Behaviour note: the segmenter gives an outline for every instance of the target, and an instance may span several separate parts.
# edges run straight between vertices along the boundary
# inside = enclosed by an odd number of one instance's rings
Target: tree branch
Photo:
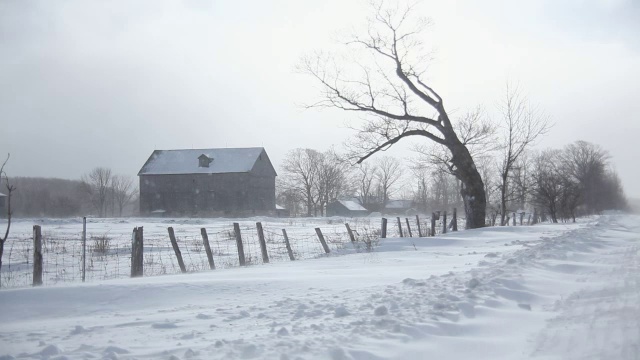
[[[387,147],[396,143],[403,138],[411,136],[424,136],[436,142],[444,145],[445,141],[425,130],[413,129],[415,130],[408,130],[397,136],[388,140],[371,151],[366,155],[360,158],[357,162],[359,164],[377,152],[382,150]]]

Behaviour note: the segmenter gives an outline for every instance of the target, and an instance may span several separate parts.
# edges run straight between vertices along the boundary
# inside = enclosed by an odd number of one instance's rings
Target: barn
[[[384,208],[384,213],[388,215],[413,215],[417,214],[417,210],[415,210],[413,200],[389,200]]]
[[[181,150],[155,150],[142,167],[138,174],[140,183],[140,214],[147,216],[158,213],[168,216],[236,216],[271,215],[275,213],[275,178],[277,174],[264,148],[250,148],[189,149]]]
[[[337,200],[327,205],[326,212],[327,216],[337,216],[352,217],[367,216],[369,213],[369,211],[357,202],[352,200]]]

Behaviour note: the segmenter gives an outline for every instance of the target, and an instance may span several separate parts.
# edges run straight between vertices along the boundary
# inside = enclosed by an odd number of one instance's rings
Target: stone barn
[[[326,212],[327,216],[361,217],[367,216],[369,213],[369,211],[357,202],[352,200],[337,200],[327,205]]]
[[[191,149],[183,150],[155,150],[138,173],[140,184],[140,213],[147,216],[159,213],[168,216],[234,216],[271,215],[275,213],[275,182],[276,172],[264,148],[252,148]]]

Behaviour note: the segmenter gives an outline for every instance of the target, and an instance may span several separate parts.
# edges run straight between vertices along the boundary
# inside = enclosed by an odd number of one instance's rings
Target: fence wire
[[[145,220],[89,219],[87,226],[86,253],[86,282],[93,282],[130,277],[131,269],[132,229],[138,223],[144,224],[144,276],[152,276],[181,273],[166,227],[172,226],[187,272],[209,271],[209,264],[200,228],[206,229],[216,269],[239,267],[238,247],[232,221],[222,221],[211,223],[192,219],[149,222]],[[378,243],[381,233],[381,218],[340,218],[310,219],[292,218],[288,219],[272,219],[261,221],[268,255],[270,262],[291,261],[282,230],[286,230],[295,261],[323,257],[325,253],[314,228],[320,228],[331,253],[352,252],[370,250]],[[62,221],[42,224],[43,257],[43,285],[82,281],[82,221]],[[23,287],[32,285],[33,267],[33,238],[29,227],[34,222],[23,221],[15,225],[17,229],[5,246],[4,261],[0,275],[0,284],[3,288]],[[263,260],[255,221],[240,221],[240,231],[247,265],[263,264]],[[418,237],[418,220],[414,217],[400,217],[403,237],[409,237],[408,219],[412,237]],[[388,217],[387,238],[400,237],[397,218]],[[430,218],[419,217],[422,236],[426,237],[430,227]],[[441,217],[436,223],[436,235],[442,233],[443,226]],[[344,223],[349,223],[355,242],[352,242]],[[458,229],[463,230],[464,219],[458,218]]]

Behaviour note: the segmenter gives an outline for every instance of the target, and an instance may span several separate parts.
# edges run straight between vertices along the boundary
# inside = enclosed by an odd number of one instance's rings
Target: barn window
[[[213,162],[213,158],[211,158],[204,154],[203,154],[198,157],[199,163],[199,167],[206,167],[208,168],[210,163]]]

